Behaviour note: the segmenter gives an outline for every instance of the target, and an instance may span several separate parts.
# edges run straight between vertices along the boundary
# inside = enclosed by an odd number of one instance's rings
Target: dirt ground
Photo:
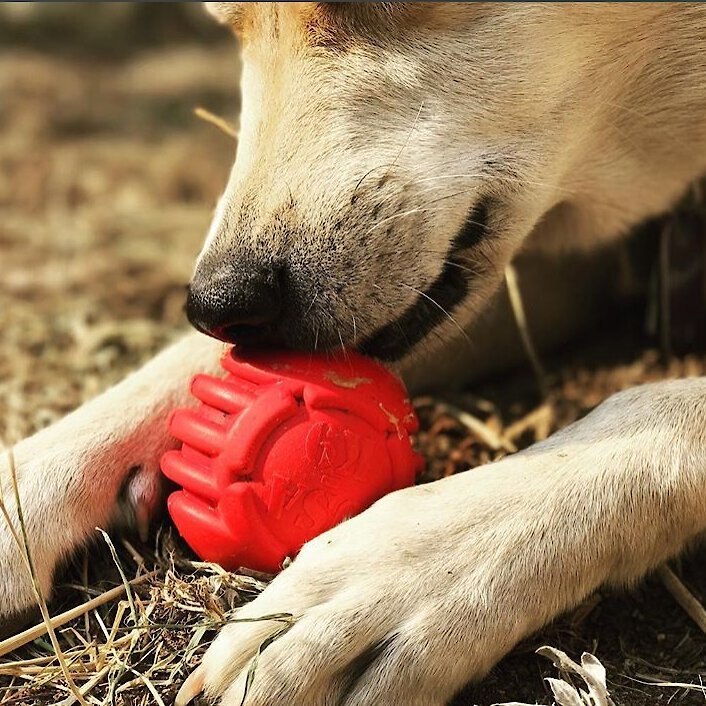
[[[68,52],[53,35],[29,30],[0,48],[0,438],[6,446],[46,425],[116,381],[186,329],[182,310],[185,285],[236,148],[232,138],[192,114],[197,105],[235,121],[237,47],[200,27],[193,37],[178,23],[172,23],[168,40],[156,46],[143,26],[139,41],[108,51],[101,41],[76,41]],[[117,599],[74,620],[58,634],[73,677],[94,704],[167,704],[231,610],[262,588],[261,577],[230,575],[196,563],[165,522],[146,543],[114,537],[120,563],[128,579],[156,568],[155,578],[135,588],[132,604]],[[548,705],[553,701],[543,678],[557,675],[554,666],[533,651],[548,643],[576,658],[585,650],[596,654],[608,671],[608,684],[617,706],[688,705],[705,704],[706,638],[654,576],[629,591],[602,593],[521,645],[480,685],[467,689],[454,704],[486,706],[505,700]],[[452,400],[417,400],[423,428],[418,442],[430,461],[427,480],[496,458],[499,453],[464,423],[464,411],[522,446],[583,415],[613,391],[651,379],[705,373],[706,357],[691,354],[664,365],[645,342],[639,317],[631,317],[544,360],[550,374],[549,396],[540,401],[530,369],[496,379]],[[44,636],[0,659],[0,704],[53,704],[70,697],[48,639]],[[79,553],[63,573],[52,614],[78,604],[122,582],[107,544],[99,537],[89,550]],[[698,600],[706,598],[705,551],[698,550],[674,567]],[[0,19],[0,36],[9,36]],[[681,686],[655,686],[658,681]]]

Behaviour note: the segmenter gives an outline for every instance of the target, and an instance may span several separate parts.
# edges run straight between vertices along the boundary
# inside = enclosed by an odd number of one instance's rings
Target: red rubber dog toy
[[[170,432],[183,443],[182,448],[165,453],[160,464],[165,475],[183,488],[169,496],[168,509],[179,532],[200,558],[221,564],[226,570],[242,567],[273,573],[281,569],[285,557],[293,557],[305,542],[362,510],[387,493],[413,484],[424,462],[413,450],[409,435],[417,430],[418,422],[402,385],[393,375],[375,363],[353,352],[315,355],[286,352],[249,354],[247,358],[236,358],[231,351],[222,360],[226,378],[198,375],[192,380],[192,392],[202,403],[197,409],[179,409],[170,418]]]

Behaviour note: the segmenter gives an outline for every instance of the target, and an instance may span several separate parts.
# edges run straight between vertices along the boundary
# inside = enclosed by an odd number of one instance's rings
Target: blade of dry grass
[[[494,450],[503,450],[509,453],[513,453],[518,450],[515,445],[504,435],[499,434],[480,419],[474,415],[449,403],[436,400],[432,398],[418,398],[415,402],[416,407],[422,404],[432,404],[440,411],[453,417],[470,431],[474,433],[482,442]]]
[[[529,331],[528,323],[517,276],[515,268],[510,263],[505,269],[505,279],[513,313],[523,344],[536,378],[540,392],[544,397],[548,388],[546,373],[541,362]]]
[[[29,566],[23,548],[23,543],[16,529],[7,509],[1,482],[0,483],[0,511],[5,519],[6,523],[16,545],[19,549],[26,566],[29,572]],[[8,463],[12,473],[14,466],[14,456],[11,449],[7,451]]]
[[[81,687],[80,691],[83,697],[85,697],[105,678],[112,667],[109,663],[92,678]],[[73,706],[77,701],[76,697],[72,695],[58,705],[56,706]]]
[[[72,677],[59,643],[49,615],[48,608],[40,587],[31,553],[27,531],[21,504],[14,454],[10,448],[9,455],[11,478],[20,530],[20,534],[29,571],[33,590],[53,648],[62,670],[63,675],[70,690],[82,706],[88,706]]]
[[[132,620],[135,627],[138,623],[137,609],[136,609],[134,597],[131,590],[129,582],[119,559],[114,545],[108,534],[102,529],[96,526],[96,530],[100,532],[109,548],[113,561],[122,579],[128,602],[130,606]]]
[[[200,106],[199,106],[194,109],[194,114],[201,119],[214,125],[227,135],[237,140],[239,135],[237,129],[230,123],[223,118]]]
[[[554,418],[554,410],[550,404],[544,403],[520,419],[506,427],[503,434],[504,438],[512,442],[516,439],[530,430],[534,432],[534,441],[540,441],[545,439],[550,435]]]
[[[64,612],[50,619],[51,628],[55,629],[96,608],[110,602],[123,595],[126,589],[124,585],[120,585],[103,593],[99,596]],[[0,642],[0,657],[16,650],[26,644],[47,633],[48,627],[46,622],[42,622],[20,633]],[[155,571],[132,580],[129,585],[136,586],[156,577],[160,572]]]
[[[701,630],[706,634],[706,610],[702,604],[683,583],[666,563],[658,569],[657,573],[666,589]]]

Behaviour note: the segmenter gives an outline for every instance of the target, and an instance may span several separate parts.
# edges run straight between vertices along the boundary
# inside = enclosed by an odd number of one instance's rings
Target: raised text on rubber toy
[[[168,498],[169,513],[182,536],[201,559],[218,563],[228,570],[243,567],[274,573],[281,569],[285,558],[294,556],[305,542],[363,510],[385,494],[412,485],[423,463],[412,447],[410,436],[417,428],[417,420],[401,382],[386,369],[353,352],[315,355],[287,352],[260,352],[237,358],[231,351],[222,359],[226,377],[195,376],[191,390],[201,404],[195,409],[179,409],[171,415],[170,430],[183,446],[164,455],[161,466],[165,475],[182,487]]]

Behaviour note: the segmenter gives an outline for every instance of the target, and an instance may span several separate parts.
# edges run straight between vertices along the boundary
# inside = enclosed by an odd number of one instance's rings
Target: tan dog
[[[352,345],[394,364],[415,385],[465,381],[472,364],[458,361],[459,328],[483,350],[505,335],[475,317],[489,307],[507,264],[521,251],[588,249],[619,237],[639,221],[666,210],[706,168],[706,8],[701,4],[211,3],[211,10],[241,36],[243,112],[238,156],[191,284],[188,312],[195,326],[217,337],[250,345],[274,344],[307,349]],[[633,582],[706,530],[706,379],[693,379],[638,388],[615,396],[583,420],[533,448],[478,471],[389,495],[367,511],[311,542],[258,599],[241,610],[242,618],[292,612],[297,622],[261,654],[246,706],[441,706],[467,681],[479,678],[518,641],[605,583]],[[156,461],[168,444],[161,425],[167,409],[181,402],[186,378],[196,371],[215,366],[221,346],[196,333],[109,392],[16,447],[20,492],[42,588],[49,595],[54,569],[96,526],[116,517],[122,492],[141,523],[158,497]],[[203,687],[227,706],[241,705],[249,665],[261,642],[281,629],[280,623],[264,621],[228,626],[182,691],[181,704]],[[10,534],[0,527],[0,611],[8,615],[32,604],[32,592]],[[11,481],[6,465],[0,475],[6,499]]]

